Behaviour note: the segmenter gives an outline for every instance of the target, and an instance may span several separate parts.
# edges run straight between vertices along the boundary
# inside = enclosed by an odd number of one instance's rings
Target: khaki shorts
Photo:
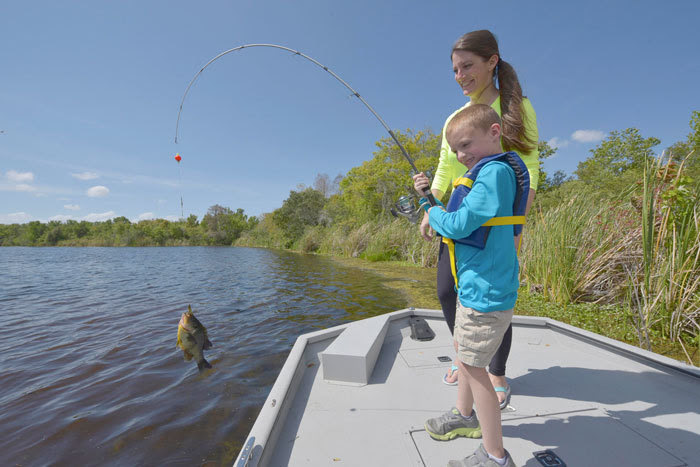
[[[484,368],[488,365],[498,349],[505,333],[512,319],[514,310],[486,312],[480,312],[468,307],[464,307],[457,299],[457,306],[454,339],[458,347],[457,355],[460,361],[470,366]]]

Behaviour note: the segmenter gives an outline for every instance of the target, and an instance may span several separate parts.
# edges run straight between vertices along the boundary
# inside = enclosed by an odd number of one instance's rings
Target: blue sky
[[[132,220],[180,217],[180,195],[184,201],[184,213],[201,217],[216,203],[254,215],[275,210],[300,183],[311,185],[317,173],[342,174],[372,157],[376,141],[388,135],[367,109],[331,76],[299,57],[276,49],[246,49],[224,57],[205,70],[189,93],[180,123],[179,144],[173,143],[179,102],[189,81],[208,60],[224,50],[248,43],[275,43],[301,51],[329,67],[357,90],[393,129],[440,129],[446,117],[466,101],[453,79],[449,57],[452,44],[461,34],[476,29],[491,29],[498,37],[502,56],[516,68],[524,90],[537,111],[540,138],[560,147],[556,155],[545,163],[545,170],[571,172],[610,131],[633,127],[662,141],[659,150],[687,137],[691,112],[700,109],[697,21],[700,9],[696,1],[485,2],[462,1],[143,1],[108,2],[4,1],[0,14],[0,223],[75,219],[95,221],[123,215]],[[183,158],[179,168],[173,157],[177,151]]]

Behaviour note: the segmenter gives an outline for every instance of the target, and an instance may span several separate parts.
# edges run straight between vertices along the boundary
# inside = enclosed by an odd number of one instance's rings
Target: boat
[[[454,354],[453,342],[440,311],[409,308],[299,336],[266,400],[234,465],[238,467],[275,466],[444,466],[452,459],[461,459],[474,452],[482,440],[459,438],[449,441],[435,441],[425,432],[424,420],[442,414],[455,405],[457,388],[441,382]],[[700,465],[700,369],[552,319],[516,315],[513,319],[513,341],[508,364],[508,379],[513,391],[509,404],[502,412],[504,445],[518,466],[644,466],[667,467]],[[412,339],[412,321],[428,324],[435,336],[428,340]]]

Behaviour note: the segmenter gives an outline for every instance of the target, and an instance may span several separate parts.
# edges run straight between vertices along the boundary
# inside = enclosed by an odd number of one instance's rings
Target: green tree
[[[544,160],[552,156],[556,153],[557,149],[558,148],[550,146],[548,142],[544,141],[539,141],[538,145],[539,157],[539,177],[538,192],[545,192],[552,188],[550,185],[551,180],[549,179],[547,174],[543,167],[544,163]]]
[[[319,224],[321,218],[321,214],[326,201],[324,194],[312,188],[307,188],[301,191],[290,191],[289,197],[284,201],[282,206],[273,212],[273,220],[277,226],[281,229],[287,241],[287,247],[289,247],[302,236],[305,230],[309,226],[314,226]]]
[[[678,163],[685,161],[686,172],[689,176],[697,181],[700,179],[700,111],[692,111],[689,125],[692,131],[687,135],[686,141],[678,142],[668,148],[667,153],[671,159]]]
[[[47,225],[43,224],[38,221],[32,221],[27,224],[25,231],[26,240],[28,245],[36,245],[47,230]]]
[[[187,227],[193,228],[199,225],[198,219],[196,215],[194,214],[190,214],[187,219],[186,221]]]
[[[66,234],[60,221],[50,221],[47,227],[46,242],[49,245],[56,245],[60,241],[67,238]]]
[[[201,225],[206,233],[209,245],[232,245],[235,240],[239,237],[243,231],[249,228],[248,216],[244,215],[244,210],[239,208],[235,213],[230,208],[217,205],[209,207],[207,214],[203,217]]]
[[[619,189],[621,178],[626,172],[633,172],[634,177],[641,172],[647,159],[653,156],[652,149],[660,143],[658,139],[653,137],[645,138],[641,136],[639,130],[635,128],[629,128],[620,132],[615,130],[595,148],[591,150],[592,156],[578,164],[577,170],[574,172],[584,183],[597,185],[605,188],[614,190]]]
[[[351,219],[356,223],[362,223],[380,216],[389,217],[390,209],[401,195],[414,192],[412,188],[411,168],[399,148],[391,138],[387,137],[376,143],[378,149],[371,160],[363,162],[361,166],[351,169],[340,183],[340,197],[334,204],[336,213],[344,213],[344,219]],[[404,133],[398,131],[394,133],[407,151],[420,171],[434,170],[438,161],[441,137],[428,130],[416,132],[409,130]]]

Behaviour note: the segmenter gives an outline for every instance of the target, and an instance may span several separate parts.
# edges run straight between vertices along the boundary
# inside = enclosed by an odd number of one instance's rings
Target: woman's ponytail
[[[516,73],[513,67],[508,63],[501,59],[499,54],[499,61],[496,68],[500,99],[502,127],[502,136],[501,134],[503,148],[507,151],[512,150],[516,150],[522,153],[527,153],[537,147],[537,142],[532,139],[526,132],[526,127],[523,118],[522,102],[523,98],[522,90]]]

